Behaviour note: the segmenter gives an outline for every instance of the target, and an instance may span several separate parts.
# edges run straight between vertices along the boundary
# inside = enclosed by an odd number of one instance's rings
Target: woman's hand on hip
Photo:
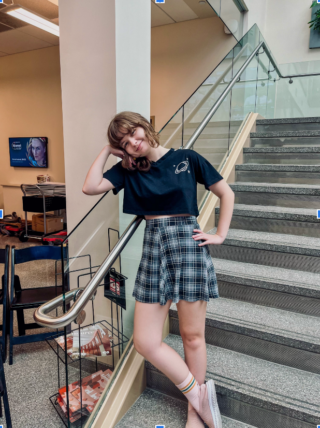
[[[192,236],[192,237],[195,241],[200,240],[206,241],[204,242],[199,244],[198,246],[203,246],[211,244],[215,245],[219,245],[223,243],[224,239],[224,238],[216,234],[215,235],[209,234],[207,234],[202,231],[198,229],[195,229],[192,231],[198,233]]]

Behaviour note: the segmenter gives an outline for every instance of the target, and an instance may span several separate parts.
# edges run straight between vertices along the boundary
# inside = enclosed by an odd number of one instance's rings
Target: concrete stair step
[[[262,428],[312,428],[319,422],[320,416],[319,400],[320,390],[320,375],[285,366],[211,345],[207,345],[208,364],[206,378],[215,380],[219,405],[221,413],[225,416]],[[183,398],[179,390],[161,373],[151,364],[147,361],[147,386],[177,398]],[[176,351],[184,358],[183,344],[179,336],[170,334],[164,341]]]
[[[240,262],[221,259],[217,258],[212,258],[217,277],[219,288],[219,293],[221,297],[252,303],[262,306],[272,307],[313,316],[320,317],[320,278],[319,274],[307,272]]]
[[[283,172],[289,172],[316,173],[320,173],[320,165],[294,165],[296,164],[290,165],[268,164],[240,164],[235,166],[236,171],[260,171]]]
[[[236,194],[235,203],[240,204],[275,206],[302,208],[319,208],[320,185],[296,184],[274,183],[237,182],[230,185]]]
[[[244,163],[276,164],[293,165],[293,164],[300,165],[320,165],[320,147],[318,146],[309,147],[303,146],[297,147],[249,147],[243,148]]]
[[[317,210],[313,209],[296,208],[272,206],[249,205],[243,204],[235,204],[230,229],[236,229],[249,230],[263,232],[306,236],[316,238],[320,238],[320,219],[316,218]],[[218,224],[220,209],[218,206],[215,210],[215,223]]]
[[[249,182],[265,182],[274,183],[272,182],[291,184],[316,184],[320,185],[320,165],[291,165],[269,164],[247,164],[235,165],[236,177],[236,181]]]
[[[295,313],[273,308],[263,307],[253,304],[219,297],[219,299],[211,299],[208,303],[206,317],[206,328],[205,333],[206,343],[266,360],[319,374],[320,360],[320,318]],[[170,333],[180,335],[177,307],[173,305],[170,311]]]
[[[163,425],[167,428],[185,428],[187,417],[187,402],[184,400],[177,399],[151,389],[147,388],[115,427],[118,428],[153,428],[157,425]],[[250,425],[222,416],[223,428],[255,428]]]
[[[229,129],[229,125],[232,128],[238,129],[242,122],[243,121],[239,120],[237,121],[211,121],[207,124],[206,128],[209,129],[220,129],[220,133],[222,129]],[[200,122],[187,122],[189,123],[184,123],[184,129],[190,129],[195,130],[202,123]],[[180,123],[181,122],[177,123],[169,122],[165,127],[161,132],[161,133],[165,131],[166,130],[174,130]]]
[[[307,118],[297,118],[275,119],[269,119],[257,120],[256,124],[257,132],[274,132],[290,130],[288,131],[314,130],[320,130],[320,117],[309,117]]]
[[[222,245],[210,245],[209,250],[212,257],[243,262],[249,262],[255,264],[316,273],[320,274],[320,238],[315,238],[300,236],[285,234],[270,233],[247,230],[235,229],[229,229],[228,234]],[[215,234],[217,229],[215,228],[206,233]]]
[[[250,134],[251,140],[251,146],[256,148],[261,147],[295,147],[299,146],[304,147],[311,147],[320,145],[320,126],[318,130],[287,131],[269,132],[255,132]]]

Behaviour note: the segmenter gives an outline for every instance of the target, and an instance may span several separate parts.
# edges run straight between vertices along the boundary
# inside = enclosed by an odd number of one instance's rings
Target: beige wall
[[[23,183],[36,183],[36,175],[41,174],[49,174],[51,181],[64,182],[64,158],[62,124],[61,88],[60,77],[59,47],[51,47],[33,51],[0,58],[0,118],[1,122],[0,133],[0,185],[19,185]],[[27,137],[31,136],[48,136],[48,160],[49,168],[45,169],[21,168],[10,167],[9,150],[9,137]],[[20,215],[22,214],[22,193],[18,187],[5,187],[6,207],[7,214],[14,210]],[[3,207],[3,188],[0,186],[0,207]]]
[[[235,40],[232,35],[224,34],[224,23],[217,17],[200,19],[162,26],[153,28],[151,32],[151,115],[156,117],[156,131],[160,129],[181,106],[209,74],[219,63],[235,44]]]
[[[245,26],[244,30],[246,31],[255,23],[257,23],[270,48],[279,64],[309,61],[320,60],[320,49],[309,49],[310,30],[308,24],[311,18],[311,0],[245,0],[249,10],[245,17]]]

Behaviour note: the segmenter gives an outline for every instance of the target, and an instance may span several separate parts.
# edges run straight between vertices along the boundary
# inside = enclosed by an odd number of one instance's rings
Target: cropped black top
[[[110,181],[115,187],[112,193],[117,194],[120,190],[124,188],[124,197],[123,212],[126,213],[140,215],[158,215],[181,214],[199,215],[197,204],[197,182],[203,184],[206,189],[223,178],[209,162],[202,156],[193,150],[177,150],[171,149],[155,162],[151,162],[151,169],[147,172],[142,172],[137,170],[131,171],[122,167],[121,161],[105,172],[102,176]]]

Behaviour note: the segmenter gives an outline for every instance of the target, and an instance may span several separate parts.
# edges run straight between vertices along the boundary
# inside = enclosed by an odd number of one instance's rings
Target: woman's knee
[[[157,345],[152,339],[145,336],[143,338],[142,336],[138,334],[134,334],[133,336],[133,340],[134,346],[137,352],[146,358],[154,352],[156,351]]]
[[[184,346],[188,348],[189,349],[196,350],[202,347],[205,343],[205,341],[204,332],[198,331],[180,331]]]

